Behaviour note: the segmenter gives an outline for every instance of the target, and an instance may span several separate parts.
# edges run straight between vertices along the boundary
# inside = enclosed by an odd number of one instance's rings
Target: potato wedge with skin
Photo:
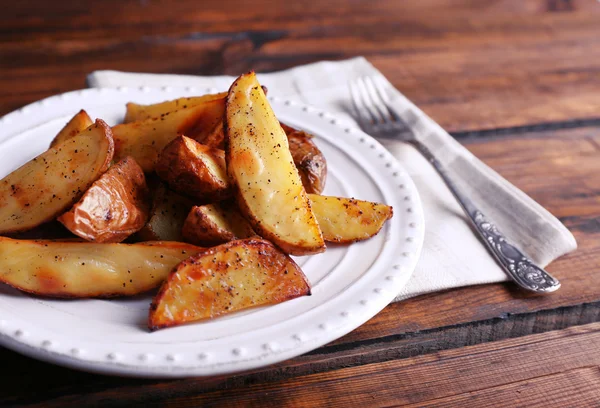
[[[114,146],[110,127],[103,120],[97,120],[94,125],[72,138],[41,154],[10,174],[0,181],[0,234],[23,231],[30,229],[55,218],[73,205],[84,193],[95,180],[107,170],[113,157]]]
[[[224,152],[201,144],[190,138],[183,136],[179,136],[167,145],[160,155],[155,169],[158,176],[162,179],[174,190],[180,193],[194,198],[203,202],[210,202],[222,200],[231,196],[231,190],[225,167],[225,161]]]
[[[308,194],[313,211],[321,229],[325,241],[339,244],[350,243],[365,240],[377,234],[388,219],[392,218],[393,212],[392,207],[383,204],[354,199]],[[183,230],[184,241],[207,246],[247,237],[253,232],[249,224],[239,213],[235,207],[216,204],[197,207],[193,208],[185,222]]]
[[[181,134],[200,137],[205,133],[210,132],[223,117],[224,99],[216,99],[201,103],[198,105],[166,113],[160,116],[139,121],[117,125],[112,128],[115,144],[115,159],[119,160],[128,156],[132,156],[145,172],[153,171],[159,155],[166,145]]]
[[[163,242],[136,244],[101,244],[85,242],[27,241],[0,237],[0,281],[23,291],[43,296],[69,298],[108,297],[133,295],[145,292],[158,286],[166,279],[169,273],[177,264],[202,250],[192,245],[178,242]]]
[[[207,205],[193,207],[186,219],[182,230],[183,240],[196,245],[209,246],[222,244],[233,240],[254,237],[258,235],[252,230],[250,225],[232,204],[222,203],[216,203]]]
[[[73,117],[63,128],[55,137],[52,141],[50,145],[51,148],[54,147],[68,139],[76,135],[82,131],[86,129],[94,123],[85,110],[82,109],[76,114]]]
[[[67,212],[60,216],[57,220],[74,234],[86,240],[102,243],[115,243],[120,242],[139,230],[145,225],[148,218],[150,209],[149,200],[149,193],[143,172],[139,165],[131,157],[127,157],[114,165],[92,184],[79,201]]]
[[[288,253],[296,255],[314,254],[325,251],[325,243],[289,149],[287,138],[253,72],[240,76],[232,85],[227,96],[225,122],[227,171],[241,212],[259,235],[271,241]]]
[[[137,232],[134,238],[140,241],[183,241],[182,230],[186,218],[194,203],[186,197],[180,195],[168,189],[162,182],[152,193],[153,196],[152,207],[148,221],[141,230]]]
[[[332,197],[313,194],[309,194],[313,211],[326,241],[336,243],[350,243],[365,240],[377,234],[381,229],[386,221],[393,217],[393,208],[388,205],[349,198]]]
[[[304,274],[294,261],[268,241],[259,239],[247,239],[234,241],[208,249],[180,263],[171,273],[153,300],[149,315],[149,326],[151,330],[212,318],[233,312],[253,307],[278,303],[310,294],[310,286]]]
[[[312,140],[313,137],[302,131],[295,131],[287,134],[291,154],[300,175],[303,185],[308,193],[320,194],[324,189],[327,175],[327,164],[324,156]]]
[[[203,103],[217,99],[224,99],[228,93],[223,92],[222,93],[210,94],[194,97],[185,97],[159,103],[147,105],[142,105],[130,102],[126,104],[126,113],[124,123],[128,123],[132,122],[160,116],[162,114],[178,110],[196,106]]]

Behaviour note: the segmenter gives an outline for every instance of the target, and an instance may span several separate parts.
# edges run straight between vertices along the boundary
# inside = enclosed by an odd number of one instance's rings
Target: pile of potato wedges
[[[326,184],[327,162],[309,134],[279,123],[253,71],[238,77],[227,92],[173,100],[151,105],[127,104],[124,123],[111,127],[100,119],[93,121],[84,110],[76,114],[52,141],[48,150],[0,180],[0,282],[39,296],[70,298],[130,296],[160,287],[150,306],[148,327],[152,330],[210,318],[251,307],[273,304],[310,294],[310,282],[290,255],[309,255],[325,251],[327,242],[345,244],[367,239],[378,233],[393,213],[391,206],[356,199],[321,195]]]

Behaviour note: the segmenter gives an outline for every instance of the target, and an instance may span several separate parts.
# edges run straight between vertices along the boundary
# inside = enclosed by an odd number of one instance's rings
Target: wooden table
[[[0,115],[56,93],[85,87],[86,73],[99,69],[195,74],[237,74],[252,68],[263,71],[277,70],[314,61],[364,55],[397,87],[481,159],[560,218],[575,233],[580,249],[548,266],[563,283],[563,289],[549,296],[533,296],[519,291],[511,284],[484,285],[423,296],[390,306],[354,332],[311,353],[277,365],[235,376],[164,381],[114,378],[82,373],[36,361],[1,349],[0,406],[54,406],[131,405],[300,407],[305,406],[495,406],[598,406],[600,402],[600,16],[600,3],[590,0],[430,0],[417,2],[332,0],[328,1],[187,1],[114,0],[94,2],[24,0],[4,3],[0,19]]]

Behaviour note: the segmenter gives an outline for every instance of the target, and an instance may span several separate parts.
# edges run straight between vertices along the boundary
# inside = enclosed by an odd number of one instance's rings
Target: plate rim
[[[411,200],[412,206],[410,228],[414,232],[410,252],[403,253],[401,276],[388,275],[383,278],[390,282],[394,281],[395,291],[383,290],[379,288],[372,289],[378,299],[363,307],[360,319],[356,319],[350,324],[344,324],[330,330],[324,330],[315,339],[299,340],[297,346],[283,351],[269,354],[265,357],[230,362],[229,368],[206,370],[207,365],[179,366],[175,363],[156,366],[146,364],[142,361],[136,364],[119,361],[109,355],[105,361],[93,361],[81,356],[56,351],[39,343],[35,345],[28,341],[22,330],[14,330],[10,332],[0,310],[0,344],[8,348],[33,358],[59,365],[95,373],[146,378],[160,378],[219,375],[248,370],[272,364],[298,356],[315,349],[346,334],[360,326],[377,314],[395,298],[398,289],[405,285],[414,271],[423,246],[424,234],[424,216],[420,196],[412,178],[394,156],[375,139],[365,133],[357,127],[339,120],[337,116],[315,107],[290,99],[268,96],[276,111],[285,109],[293,111],[301,117],[305,114],[310,116],[319,126],[335,128],[337,132],[343,133],[355,143],[367,146],[387,162],[386,166],[400,182],[399,186]],[[128,94],[131,89],[136,93],[160,93],[165,95],[165,100],[188,95],[216,92],[215,88],[209,88],[203,91],[192,87],[149,87],[88,88],[55,95],[27,105],[0,118],[0,124],[18,120],[20,116],[28,116],[40,109],[49,109],[54,101],[76,103],[77,99],[96,94],[103,98],[113,93]],[[21,134],[49,122],[45,120],[31,126],[25,127],[4,138],[0,131],[0,150],[7,143]],[[347,318],[342,313],[338,317],[342,319]],[[352,286],[339,293],[339,297]],[[395,214],[397,218],[405,214]],[[338,299],[334,297],[327,301]]]

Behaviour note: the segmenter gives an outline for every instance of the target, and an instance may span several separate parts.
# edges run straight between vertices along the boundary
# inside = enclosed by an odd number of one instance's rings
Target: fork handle
[[[457,186],[450,177],[444,167],[428,148],[418,140],[409,141],[431,164],[435,168],[465,212],[478,235],[503,269],[517,284],[523,288],[534,292],[543,293],[553,292],[560,287],[560,282],[544,270],[536,265],[518,249],[508,241],[493,223],[489,221],[475,205]]]

